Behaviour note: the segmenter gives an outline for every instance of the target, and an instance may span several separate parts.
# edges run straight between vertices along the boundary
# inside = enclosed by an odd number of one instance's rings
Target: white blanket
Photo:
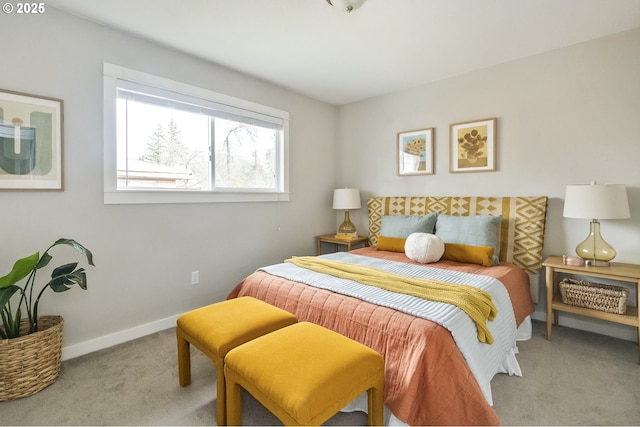
[[[470,285],[490,293],[498,311],[495,321],[488,321],[488,327],[494,338],[494,343],[490,345],[478,341],[475,323],[460,309],[452,305],[430,301],[409,295],[397,293],[302,268],[290,263],[277,264],[259,269],[270,274],[316,287],[357,298],[377,305],[384,306],[435,322],[449,330],[488,402],[492,404],[490,381],[496,373],[503,372],[520,375],[520,370],[515,357],[516,325],[513,311],[507,290],[501,282],[492,277],[372,258],[348,253],[341,252],[320,256],[323,258],[363,265],[411,277],[433,279],[451,283]]]

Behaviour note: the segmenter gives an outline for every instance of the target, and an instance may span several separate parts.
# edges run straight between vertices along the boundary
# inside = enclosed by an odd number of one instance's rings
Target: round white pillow
[[[432,263],[438,261],[444,253],[445,247],[444,241],[439,237],[433,234],[427,233],[412,233],[407,238],[405,244],[405,253],[407,257],[414,261],[421,263]]]

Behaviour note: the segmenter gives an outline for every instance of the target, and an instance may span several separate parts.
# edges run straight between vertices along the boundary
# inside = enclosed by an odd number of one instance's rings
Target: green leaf
[[[74,272],[73,275],[76,279],[75,281],[76,283],[81,289],[86,290],[87,288],[87,280],[85,270],[82,268]]]
[[[86,257],[87,261],[90,265],[95,266],[93,262],[93,256],[90,250],[84,247],[83,245],[72,239],[61,238],[56,241],[51,247],[63,244],[68,245],[72,247],[77,251],[82,254]]]
[[[36,269],[40,269],[48,265],[51,260],[52,260],[52,256],[45,252],[40,259],[35,268]]]
[[[2,318],[4,333],[1,334],[3,339],[7,339],[16,338],[20,336],[20,327],[21,313],[20,309],[17,310],[15,317],[12,317],[10,311],[3,309],[0,313]]]
[[[62,276],[70,273],[73,272],[76,267],[78,263],[77,262],[75,263],[71,263],[60,266],[54,269],[51,275],[52,279],[58,276]]]
[[[17,286],[13,285],[8,286],[3,288],[0,288],[0,309],[4,308],[11,298],[15,293],[21,290],[21,288]]]
[[[3,327],[0,330],[0,338],[3,339],[8,339],[8,337],[7,332],[4,332],[10,330],[9,326],[9,322],[7,318],[7,312],[9,311],[3,310],[0,311],[0,316],[2,320]]]
[[[39,255],[38,251],[36,253],[16,261],[10,273],[0,278],[0,288],[4,288],[14,284],[21,280],[31,273],[38,263]]]
[[[48,284],[54,292],[58,293],[66,291],[70,289],[70,288],[67,284],[67,280],[66,276],[60,276],[52,279]]]
[[[54,292],[63,292],[69,290],[71,286],[76,285],[85,290],[86,290],[87,286],[86,274],[84,269],[82,268],[77,270],[53,277],[49,284],[48,284]]]

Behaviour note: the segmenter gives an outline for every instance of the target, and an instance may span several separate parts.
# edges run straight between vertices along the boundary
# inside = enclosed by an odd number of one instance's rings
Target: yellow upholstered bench
[[[227,383],[227,420],[230,425],[241,425],[242,418],[241,389],[245,389],[286,425],[320,425],[338,412],[363,392],[368,392],[368,421],[370,425],[383,425],[383,402],[384,362],[382,356],[368,347],[335,332],[309,322],[300,322],[258,338],[228,352],[225,362],[225,376]]]
[[[176,332],[178,351],[179,383],[184,387],[191,383],[190,351],[190,344],[195,346],[212,360],[216,368],[217,374],[217,425],[226,425],[226,395],[224,375],[224,359],[227,353],[232,349],[251,340],[297,322],[295,315],[259,300],[251,297],[241,297],[206,306],[186,313],[178,318]]]

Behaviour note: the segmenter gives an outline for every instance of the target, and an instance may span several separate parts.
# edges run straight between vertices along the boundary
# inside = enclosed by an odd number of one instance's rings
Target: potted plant
[[[76,240],[60,238],[46,249],[42,255],[37,252],[29,256],[17,260],[8,274],[0,278],[0,314],[2,321],[0,328],[0,401],[31,395],[52,383],[58,376],[60,364],[63,319],[59,316],[39,316],[39,303],[46,290],[50,289],[56,293],[68,291],[74,284],[86,290],[87,284],[85,268],[78,268],[78,262],[64,264],[53,269],[50,280],[38,289],[36,285],[36,272],[49,265],[53,258],[49,251],[59,245],[68,245],[86,257],[88,264],[93,266],[93,254]],[[22,287],[17,284],[26,278]],[[23,318],[23,308],[27,315]]]

